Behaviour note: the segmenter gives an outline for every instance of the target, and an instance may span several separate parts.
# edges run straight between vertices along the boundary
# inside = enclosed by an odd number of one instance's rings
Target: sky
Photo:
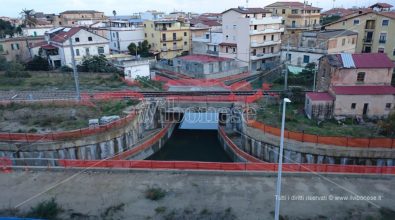
[[[204,12],[222,12],[229,8],[240,6],[246,6],[246,0],[0,0],[0,16],[19,17],[22,9],[33,9],[38,12],[51,13],[57,14],[66,10],[95,10],[105,12],[106,15],[112,15],[112,11],[116,10],[118,15],[127,15],[148,10],[155,10],[167,12],[171,12],[175,10],[189,12],[203,13]],[[379,1],[379,0],[335,0],[335,6],[338,7],[367,6]],[[307,2],[326,10],[332,8],[333,4],[333,0],[311,0]],[[248,7],[263,7],[271,3],[276,2],[276,0],[249,0]],[[380,0],[382,2],[389,2],[393,0]]]

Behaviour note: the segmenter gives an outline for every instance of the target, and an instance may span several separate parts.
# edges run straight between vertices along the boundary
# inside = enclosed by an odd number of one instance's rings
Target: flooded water
[[[177,127],[174,131],[171,138],[167,141],[163,148],[147,159],[148,160],[183,161],[193,161],[216,162],[232,162],[231,158],[227,154],[222,148],[217,136],[219,131],[213,130],[182,130]]]

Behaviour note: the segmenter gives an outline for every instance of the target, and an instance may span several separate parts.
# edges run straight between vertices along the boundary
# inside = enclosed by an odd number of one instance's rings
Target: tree
[[[0,71],[5,71],[7,69],[8,63],[5,57],[4,56],[0,56]]]
[[[37,19],[34,16],[35,13],[34,10],[30,9],[31,10],[25,9],[24,8],[20,14],[22,15],[23,20],[23,24],[27,27],[35,27],[37,23]]]
[[[25,68],[21,63],[14,61],[8,63],[6,71],[5,76],[11,78],[27,78],[31,77],[31,75],[25,71]]]
[[[119,72],[116,68],[110,65],[104,55],[100,55],[98,56],[84,57],[84,58],[81,65],[78,66],[78,71],[83,72]]]
[[[131,43],[128,47],[129,53],[132,55],[134,55],[138,54],[142,57],[148,57],[152,55],[149,51],[149,50],[151,47],[147,40],[142,41],[144,42],[139,42],[137,46],[135,43]]]
[[[333,16],[325,17],[321,20],[321,24],[324,25],[334,22],[340,19],[342,17],[338,15],[331,15]]]
[[[27,70],[38,71],[48,71],[49,69],[49,64],[47,60],[39,56],[35,56],[33,59],[26,64],[26,68]]]
[[[14,26],[13,27],[9,21],[5,21],[0,19],[0,38],[4,38],[7,36],[5,35],[10,35],[11,37],[18,31]]]

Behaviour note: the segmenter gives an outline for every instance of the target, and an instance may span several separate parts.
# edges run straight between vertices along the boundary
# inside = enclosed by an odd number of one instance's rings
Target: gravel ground
[[[0,173],[0,190],[1,194],[0,205],[4,216],[4,210],[18,205],[41,192],[46,192],[18,207],[21,212],[25,212],[40,202],[55,198],[65,211],[60,215],[61,219],[69,219],[73,217],[77,219],[272,219],[272,212],[274,208],[274,200],[276,176],[267,174],[245,175],[241,173],[232,174],[179,172],[144,172],[90,171],[73,176],[78,171],[33,171],[14,171],[9,174]],[[285,175],[283,179],[283,189],[282,193],[285,197],[281,204],[281,215],[287,219],[394,219],[395,201],[395,177],[378,178],[370,177],[354,177],[305,175],[295,176]],[[155,201],[150,200],[145,197],[146,189],[156,187],[165,190],[166,194],[162,199]],[[334,201],[343,196],[352,196],[352,192],[363,197],[353,201],[351,197],[342,197],[344,201]],[[370,196],[371,203],[359,199],[367,199],[366,196]],[[54,185],[63,180],[67,180],[62,183],[51,189]],[[315,201],[319,198],[324,201]]]

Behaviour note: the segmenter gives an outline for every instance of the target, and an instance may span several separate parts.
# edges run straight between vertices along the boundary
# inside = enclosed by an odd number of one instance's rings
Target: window
[[[282,9],[282,14],[285,14],[286,13],[286,9]]]
[[[147,37],[147,33],[145,33],[145,37]]]
[[[364,82],[365,76],[365,72],[359,72],[357,75],[357,82]]]
[[[386,103],[385,108],[386,110],[390,110],[391,108],[391,103]]]
[[[386,49],[382,48],[378,48],[378,53],[384,53],[385,51],[384,50]]]
[[[166,34],[162,34],[162,38],[165,42],[166,40]]]
[[[271,53],[274,53],[274,47],[271,47]]]
[[[163,47],[166,47],[167,46],[165,42],[163,45]]]
[[[226,53],[228,53],[228,47],[226,47]]]
[[[352,103],[351,105],[351,109],[356,109],[356,103]]]
[[[93,41],[92,37],[88,37],[88,41]]]
[[[287,54],[287,61],[291,61],[292,54]]]
[[[0,45],[0,52],[4,52],[4,48],[3,45]]]
[[[144,28],[146,28],[146,24],[144,24]]]
[[[80,42],[80,40],[77,36],[75,39],[75,42]]]
[[[206,39],[209,39],[210,37],[210,35],[208,34],[206,34]]]
[[[175,33],[173,33],[173,40],[176,40],[177,38],[177,34]]]
[[[274,41],[274,35],[271,35],[271,41]]]
[[[385,44],[386,43],[386,39],[387,33],[380,33],[379,43],[381,44]]]
[[[185,40],[184,45],[187,46],[187,42]]]
[[[395,48],[393,51],[393,56],[395,56]],[[0,46],[0,50],[1,52],[1,48]]]
[[[298,14],[298,10],[296,9],[292,9],[291,13],[294,14]]]
[[[233,48],[233,53],[236,53],[236,48]]]
[[[79,49],[76,49],[75,52],[76,52],[76,56],[80,56],[80,52]]]
[[[89,56],[90,54],[90,49],[89,48],[85,48],[86,56]]]
[[[303,62],[307,64],[308,63],[310,62],[310,56],[306,55],[304,55],[303,60]]]
[[[342,26],[345,26],[346,22],[344,20],[342,23]]]
[[[154,38],[154,34],[152,32],[151,37]]]
[[[353,22],[354,25],[359,25],[360,24],[360,20],[358,19],[354,19]]]
[[[356,44],[355,43],[355,38],[352,38],[352,45]]]
[[[184,32],[184,36],[187,36],[187,32]]]
[[[383,20],[382,22],[382,26],[388,26],[389,24],[389,20]]]
[[[16,45],[16,49],[19,50],[20,48],[19,49],[19,44],[18,43],[14,44]]]
[[[14,45],[15,44],[11,44],[11,49],[14,50],[15,50]]]
[[[263,38],[264,41],[266,41],[266,35],[264,35]]]
[[[342,46],[344,46],[346,41],[346,39],[344,37],[342,40]]]
[[[98,53],[100,54],[104,54],[104,47],[98,47]]]
[[[254,30],[257,30],[257,25],[254,25]]]

